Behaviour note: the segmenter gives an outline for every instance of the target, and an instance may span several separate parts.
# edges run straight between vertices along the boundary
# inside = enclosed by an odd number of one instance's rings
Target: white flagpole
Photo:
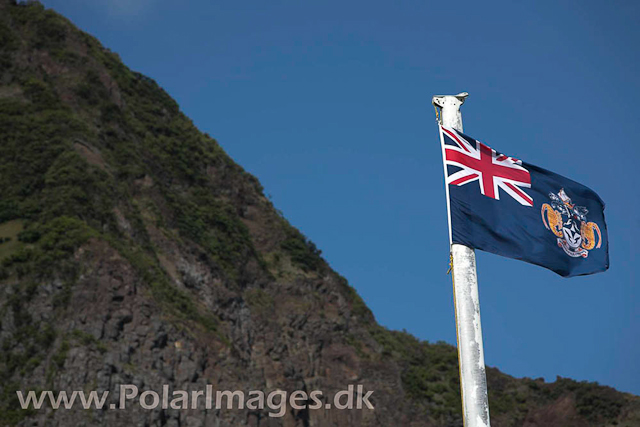
[[[475,255],[474,249],[458,244],[451,244],[451,256],[458,349],[464,427],[490,427],[487,385],[484,358]],[[433,96],[432,103],[437,107],[441,107],[442,125],[463,131],[460,107],[464,102],[469,93],[464,92],[457,95]],[[449,186],[446,182],[447,174],[445,163],[445,181],[449,226],[449,237],[451,242],[451,217],[449,199]]]

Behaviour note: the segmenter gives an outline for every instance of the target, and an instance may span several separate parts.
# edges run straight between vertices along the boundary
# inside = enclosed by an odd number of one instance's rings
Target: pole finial
[[[462,92],[456,95],[437,95],[433,96],[432,101],[432,105],[442,108],[445,106],[445,100],[450,97],[455,99],[459,102],[459,106],[463,104],[468,96],[469,96],[468,92]]]
[[[456,95],[437,95],[433,96],[432,101],[433,105],[437,108],[441,108],[441,116],[442,118],[440,123],[445,126],[451,127],[461,132],[462,132],[462,120],[460,111],[460,107],[465,101],[469,94],[466,92],[462,92]]]

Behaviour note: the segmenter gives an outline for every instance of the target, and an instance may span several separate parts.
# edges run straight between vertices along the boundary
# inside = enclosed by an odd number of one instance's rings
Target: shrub
[[[320,250],[316,246],[297,230],[289,226],[287,230],[287,237],[281,244],[282,249],[286,251],[291,258],[292,262],[296,264],[305,271],[317,271],[323,263]]]

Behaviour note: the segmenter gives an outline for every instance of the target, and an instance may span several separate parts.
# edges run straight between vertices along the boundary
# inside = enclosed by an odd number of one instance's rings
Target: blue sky
[[[423,340],[455,342],[451,278],[446,273],[448,266],[447,220],[440,150],[431,95],[467,91],[471,94],[463,108],[464,131],[505,153],[569,177],[596,190],[605,202],[610,241],[611,268],[606,273],[566,280],[539,267],[485,253],[477,255],[486,363],[512,375],[554,380],[556,375],[597,382],[640,395],[640,298],[637,245],[640,241],[640,192],[633,180],[640,157],[637,137],[640,51],[639,2],[578,1],[499,2],[265,1],[45,0],[44,4],[59,11],[120,55],[128,66],[157,80],[201,130],[210,133],[240,165],[259,178],[278,209],[322,249],[326,260],[358,290],[381,324],[394,329],[405,329]]]

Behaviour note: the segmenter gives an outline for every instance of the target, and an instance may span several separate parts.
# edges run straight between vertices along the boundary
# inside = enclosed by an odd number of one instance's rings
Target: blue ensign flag
[[[557,174],[500,153],[484,144],[449,127],[440,126],[440,133],[446,181],[451,242],[542,266],[566,277],[591,274],[607,270],[609,265],[607,230],[604,215],[604,203],[595,192],[583,185]]]

